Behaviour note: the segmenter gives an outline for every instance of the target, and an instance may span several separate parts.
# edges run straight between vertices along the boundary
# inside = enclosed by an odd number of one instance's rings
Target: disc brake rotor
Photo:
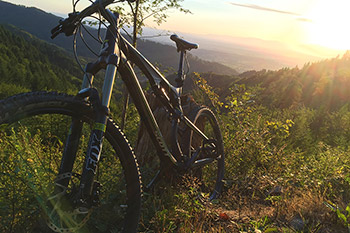
[[[55,181],[55,185],[63,190],[47,198],[47,202],[44,208],[46,212],[46,222],[49,228],[56,232],[63,233],[74,232],[78,230],[85,225],[85,224],[89,219],[92,212],[92,208],[78,207],[79,208],[72,207],[72,199],[77,189],[73,178],[79,180],[81,175],[74,173],[65,173],[58,176]],[[70,178],[71,182],[69,188],[62,186],[57,182],[63,179]]]

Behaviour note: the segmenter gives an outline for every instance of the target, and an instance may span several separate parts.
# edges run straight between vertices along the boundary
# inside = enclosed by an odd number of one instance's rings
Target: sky
[[[190,33],[205,35],[212,35],[238,37],[255,38],[281,42],[292,46],[296,46],[302,44],[309,44],[320,45],[328,48],[345,50],[350,48],[350,0],[276,0],[184,0],[182,3],[183,7],[190,10],[193,14],[186,14],[170,9],[168,21],[160,26],[158,26],[150,20],[146,22],[147,26],[155,27],[177,32]],[[71,11],[71,0],[6,0],[6,1],[27,6],[34,6],[49,12],[61,15],[65,15]],[[82,0],[82,5],[88,5],[88,0]]]

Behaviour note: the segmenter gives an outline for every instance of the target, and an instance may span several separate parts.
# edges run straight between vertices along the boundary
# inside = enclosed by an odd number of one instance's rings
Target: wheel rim
[[[203,196],[210,200],[217,199],[221,191],[222,185],[222,181],[224,174],[224,161],[223,146],[222,142],[221,133],[216,121],[211,112],[205,110],[199,112],[194,121],[194,123],[210,140],[205,140],[199,135],[191,131],[190,134],[189,145],[190,143],[190,157],[191,157],[198,153],[196,161],[213,158],[214,160],[208,164],[197,167],[192,168],[191,171],[192,176],[196,177],[199,184],[200,190]]]

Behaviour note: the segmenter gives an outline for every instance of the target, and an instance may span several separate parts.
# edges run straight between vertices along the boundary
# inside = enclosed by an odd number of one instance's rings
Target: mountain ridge
[[[72,46],[73,48],[72,38],[68,38],[62,35],[58,36],[56,40],[51,40],[50,35],[50,30],[57,25],[60,18],[54,15],[33,7],[20,6],[2,1],[0,1],[0,23],[5,24],[11,24],[30,33],[47,42],[61,47],[72,53]],[[162,65],[162,67],[172,67],[177,71],[178,61],[178,55],[174,46],[164,45],[151,41],[139,40],[138,45],[139,43],[138,49],[153,63],[157,63]],[[230,67],[211,61],[206,61],[190,54],[188,58],[192,68],[191,71],[200,72],[213,72],[228,75],[235,75],[239,73]],[[80,55],[92,59],[93,57],[89,51],[85,48],[84,44],[78,42],[77,49]],[[93,45],[93,38],[86,38],[88,44],[92,46],[95,51],[101,48],[99,44]],[[154,57],[156,53],[158,57]]]

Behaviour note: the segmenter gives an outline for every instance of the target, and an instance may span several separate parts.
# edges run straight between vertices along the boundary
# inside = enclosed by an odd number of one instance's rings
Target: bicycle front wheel
[[[89,103],[69,95],[44,92],[34,92],[19,95],[0,101],[0,232],[136,232],[140,215],[141,201],[141,185],[139,169],[134,155],[129,144],[124,135],[112,121],[108,120],[101,157],[95,177],[96,178],[93,191],[96,205],[87,208],[83,211],[77,211],[69,200],[73,198],[79,188],[80,178],[83,167],[85,154],[94,117],[93,110]],[[65,141],[73,118],[84,122],[74,165],[72,171],[58,176]],[[60,193],[53,193],[58,179],[70,179],[69,185]],[[62,196],[66,196],[62,202]]]
[[[190,175],[194,178],[196,183],[197,183],[201,193],[210,200],[217,199],[222,189],[224,174],[224,150],[222,137],[218,122],[213,112],[209,108],[203,107],[196,110],[191,114],[189,115],[189,119],[206,135],[206,139],[201,136],[188,127],[186,127],[184,135],[182,138],[182,149],[184,154],[191,163]]]

